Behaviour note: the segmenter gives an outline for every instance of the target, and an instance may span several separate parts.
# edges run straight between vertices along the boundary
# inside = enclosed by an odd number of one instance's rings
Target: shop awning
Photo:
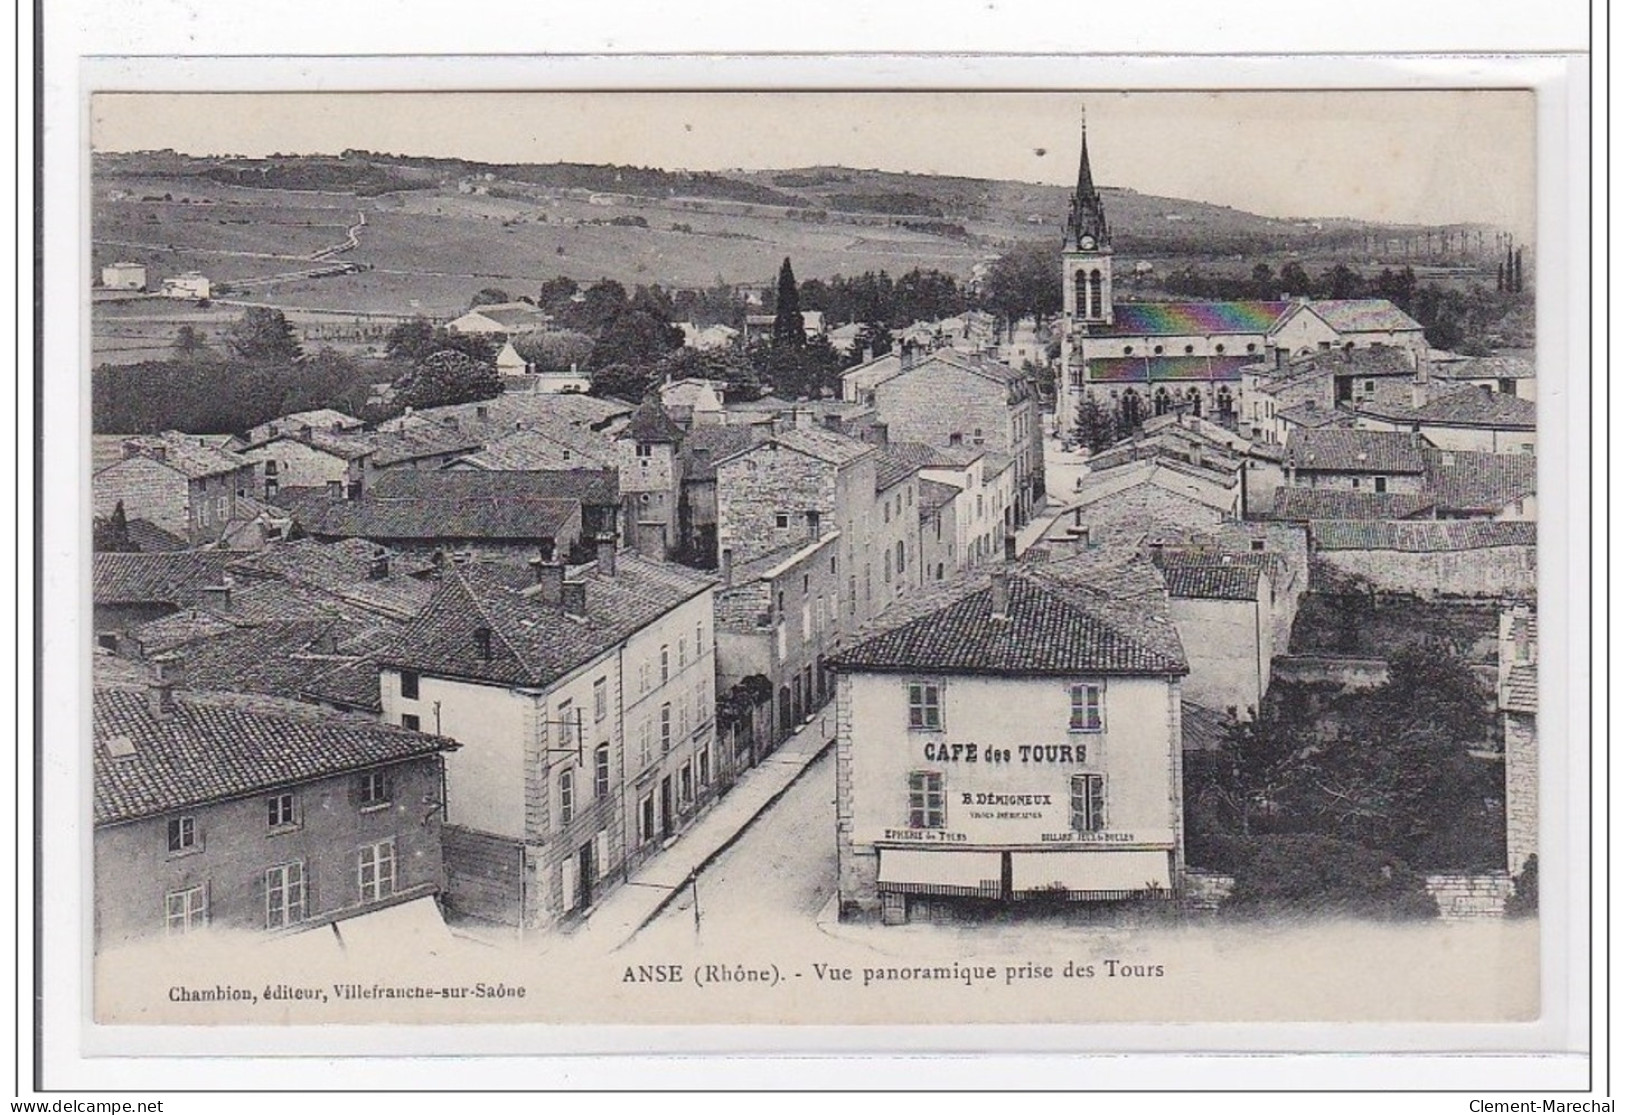
[[[879,884],[881,890],[902,893],[998,898],[1000,892],[1001,856],[999,852],[975,851],[931,851],[883,848],[880,853]]]
[[[1124,898],[1154,890],[1170,894],[1169,854],[1164,851],[1012,852],[1012,888],[1017,896],[1039,892],[1062,893],[1071,900],[1086,900]]]
[[[442,917],[434,897],[427,895],[336,922],[334,928],[347,953],[359,950],[385,956],[397,951],[433,954],[450,946],[453,938]]]

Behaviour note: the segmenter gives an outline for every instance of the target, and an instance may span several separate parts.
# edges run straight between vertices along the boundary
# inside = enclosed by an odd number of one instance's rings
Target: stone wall
[[[1324,570],[1366,579],[1376,590],[1430,596],[1443,595],[1493,597],[1532,596],[1536,590],[1535,547],[1514,545],[1436,552],[1406,552],[1391,550],[1321,550],[1315,554],[1312,578],[1318,582]]]
[[[1521,872],[1528,857],[1538,852],[1539,836],[1538,801],[1538,752],[1535,717],[1529,714],[1508,712],[1503,715],[1505,747],[1505,791],[1507,862],[1509,872],[1515,875]]]
[[[780,449],[771,442],[718,466],[718,552],[729,551],[733,567],[808,537],[807,511],[817,511],[824,523],[845,530],[836,520],[836,467],[801,453]],[[778,526],[778,515],[786,515],[785,526]]]
[[[837,674],[836,687],[836,830],[838,861],[838,891],[841,916],[872,915],[879,911],[881,903],[878,885],[878,853],[870,846],[859,852],[854,842],[852,695],[850,674]]]
[[[1349,689],[1373,689],[1386,684],[1389,677],[1389,665],[1384,659],[1349,657],[1326,655],[1282,655],[1273,659],[1271,672],[1272,680],[1285,684],[1334,683]]]
[[[1184,873],[1181,897],[1187,909],[1200,912],[1215,912],[1224,900],[1230,897],[1235,888],[1234,876],[1199,870],[1188,870]]]
[[[1425,877],[1427,890],[1437,903],[1440,917],[1446,920],[1470,920],[1504,917],[1506,902],[1512,891],[1512,881],[1504,871],[1478,875],[1454,873],[1429,875]]]

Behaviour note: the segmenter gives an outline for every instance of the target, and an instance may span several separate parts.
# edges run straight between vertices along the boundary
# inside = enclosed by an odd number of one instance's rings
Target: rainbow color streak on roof
[[[1248,301],[1120,303],[1114,307],[1112,325],[1099,328],[1091,327],[1091,336],[1205,336],[1219,334],[1266,334],[1293,303],[1282,301]]]
[[[1090,382],[1100,383],[1135,383],[1189,381],[1209,381],[1240,382],[1241,368],[1253,362],[1255,358],[1245,356],[1181,357],[1134,357],[1092,358],[1087,361]]]

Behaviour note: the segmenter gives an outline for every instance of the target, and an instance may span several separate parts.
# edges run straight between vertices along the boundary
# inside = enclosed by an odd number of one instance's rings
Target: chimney
[[[185,681],[184,658],[177,654],[165,654],[152,659],[153,670],[147,685],[148,708],[156,718],[166,719],[172,715],[175,709],[174,691]]]
[[[389,553],[387,549],[379,547],[374,549],[372,556],[368,575],[370,580],[383,580],[389,577]]]
[[[167,446],[161,443],[152,446],[150,449],[150,455],[152,459],[160,463],[167,463]]]
[[[1277,370],[1281,370],[1285,368],[1287,364],[1288,351],[1283,347],[1277,345],[1274,350],[1275,360],[1275,366]]]
[[[278,423],[273,422],[268,425],[268,432],[270,437],[275,438],[279,436],[281,431]]]
[[[583,581],[562,582],[562,605],[567,615],[576,618],[587,618],[587,583]]]
[[[476,405],[476,417],[480,420],[486,420],[489,416],[489,407],[483,404]]]
[[[617,541],[613,534],[599,536],[596,540],[596,567],[599,574],[608,577],[614,577],[616,573],[616,563]]]
[[[1153,563],[1159,567],[1162,566],[1164,555],[1164,543],[1160,541],[1154,541],[1149,543],[1149,547],[1150,557]]]
[[[542,537],[538,542],[539,558],[544,562],[550,562],[554,560],[556,548],[556,541],[551,537]]]
[[[344,497],[344,482],[339,479],[331,479],[326,482],[326,488],[328,497],[335,500],[342,500]]]
[[[723,587],[732,587],[733,552],[731,548],[721,548],[719,558],[719,571]]]
[[[202,586],[201,591],[212,606],[222,612],[231,612],[231,596],[234,583],[229,574],[222,577],[222,583],[218,585],[210,585]]]
[[[872,344],[865,346],[862,352],[862,362],[867,363],[872,362],[874,358],[874,350]]]
[[[556,606],[562,602],[565,571],[564,564],[545,559],[537,558],[530,561],[536,575],[536,583],[539,587],[538,597],[545,603]]]
[[[1009,581],[1008,572],[1002,569],[998,569],[992,572],[990,580],[992,612],[992,618],[996,620],[1009,620]]]
[[[1015,534],[1007,533],[1004,537],[1004,559],[1007,561],[1015,561],[1018,555],[1017,548],[1017,538]]]

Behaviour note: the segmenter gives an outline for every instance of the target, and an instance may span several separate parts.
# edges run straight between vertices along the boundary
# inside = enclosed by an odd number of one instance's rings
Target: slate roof
[[[1105,328],[1090,326],[1090,336],[1153,336],[1166,335],[1199,336],[1222,334],[1265,334],[1293,303],[1282,301],[1234,300],[1230,301],[1205,301],[1116,303],[1113,308],[1113,323]]]
[[[1536,523],[1523,521],[1477,520],[1452,520],[1401,522],[1381,522],[1329,520],[1310,523],[1308,530],[1311,547],[1316,550],[1389,550],[1405,552],[1445,552],[1511,546],[1535,546],[1537,537]]]
[[[1290,432],[1287,447],[1288,465],[1307,471],[1346,472],[1394,474],[1420,474],[1424,471],[1422,455],[1416,437],[1409,432],[1328,428],[1324,429],[1295,429]]]
[[[1460,513],[1497,514],[1520,499],[1535,496],[1537,475],[1536,458],[1531,454],[1428,450],[1424,451],[1426,491],[1441,510]]]
[[[534,573],[528,568],[479,563],[445,568],[438,591],[423,612],[405,627],[398,641],[378,654],[381,663],[438,675],[489,681],[500,684],[545,687],[572,670],[597,658],[637,631],[714,584],[713,579],[682,567],[646,560],[625,551],[617,556],[615,576],[604,576],[592,565],[572,570],[568,579],[586,582],[586,619],[567,617],[562,606],[546,604],[536,595]],[[491,658],[483,659],[477,652],[474,631],[480,627],[491,631]]]
[[[1214,565],[1176,565],[1162,570],[1169,595],[1176,598],[1242,601],[1256,601],[1259,594],[1259,570],[1245,565]]]
[[[1262,517],[1279,520],[1302,521],[1337,519],[1348,520],[1394,520],[1415,518],[1431,511],[1435,502],[1433,497],[1419,494],[1285,486],[1275,489],[1273,504]]]
[[[93,703],[94,759],[94,823],[98,825],[127,821],[322,778],[431,755],[459,746],[449,739],[385,725],[369,720],[301,716],[295,711],[259,711],[194,695],[177,694],[175,711],[166,718],[155,716],[141,690],[104,688],[95,692]],[[133,756],[116,758],[108,744],[120,736],[134,747]]]
[[[1308,305],[1315,313],[1340,333],[1376,331],[1421,331],[1423,326],[1386,299],[1352,299],[1348,300],[1313,300]]]
[[[335,499],[323,493],[295,493],[289,490],[277,496],[308,534],[332,538],[357,538],[428,542],[440,539],[529,540],[556,536],[580,511],[580,501],[545,498],[518,499],[475,495],[437,499],[421,497],[381,498],[369,494],[355,500]],[[489,474],[448,472],[443,475],[480,476]]]
[[[1008,675],[1183,675],[1188,669],[1157,573],[1144,559],[1111,560],[1087,554],[1050,563],[1032,562],[1000,567],[1008,574],[1009,619],[994,620],[990,569],[979,569],[899,603],[831,661],[836,669],[895,672],[916,671]]]
[[[196,602],[204,585],[219,585],[226,565],[235,555],[226,552],[189,550],[163,553],[95,553],[93,560],[93,602],[98,605],[141,604],[161,603],[181,607]]]

